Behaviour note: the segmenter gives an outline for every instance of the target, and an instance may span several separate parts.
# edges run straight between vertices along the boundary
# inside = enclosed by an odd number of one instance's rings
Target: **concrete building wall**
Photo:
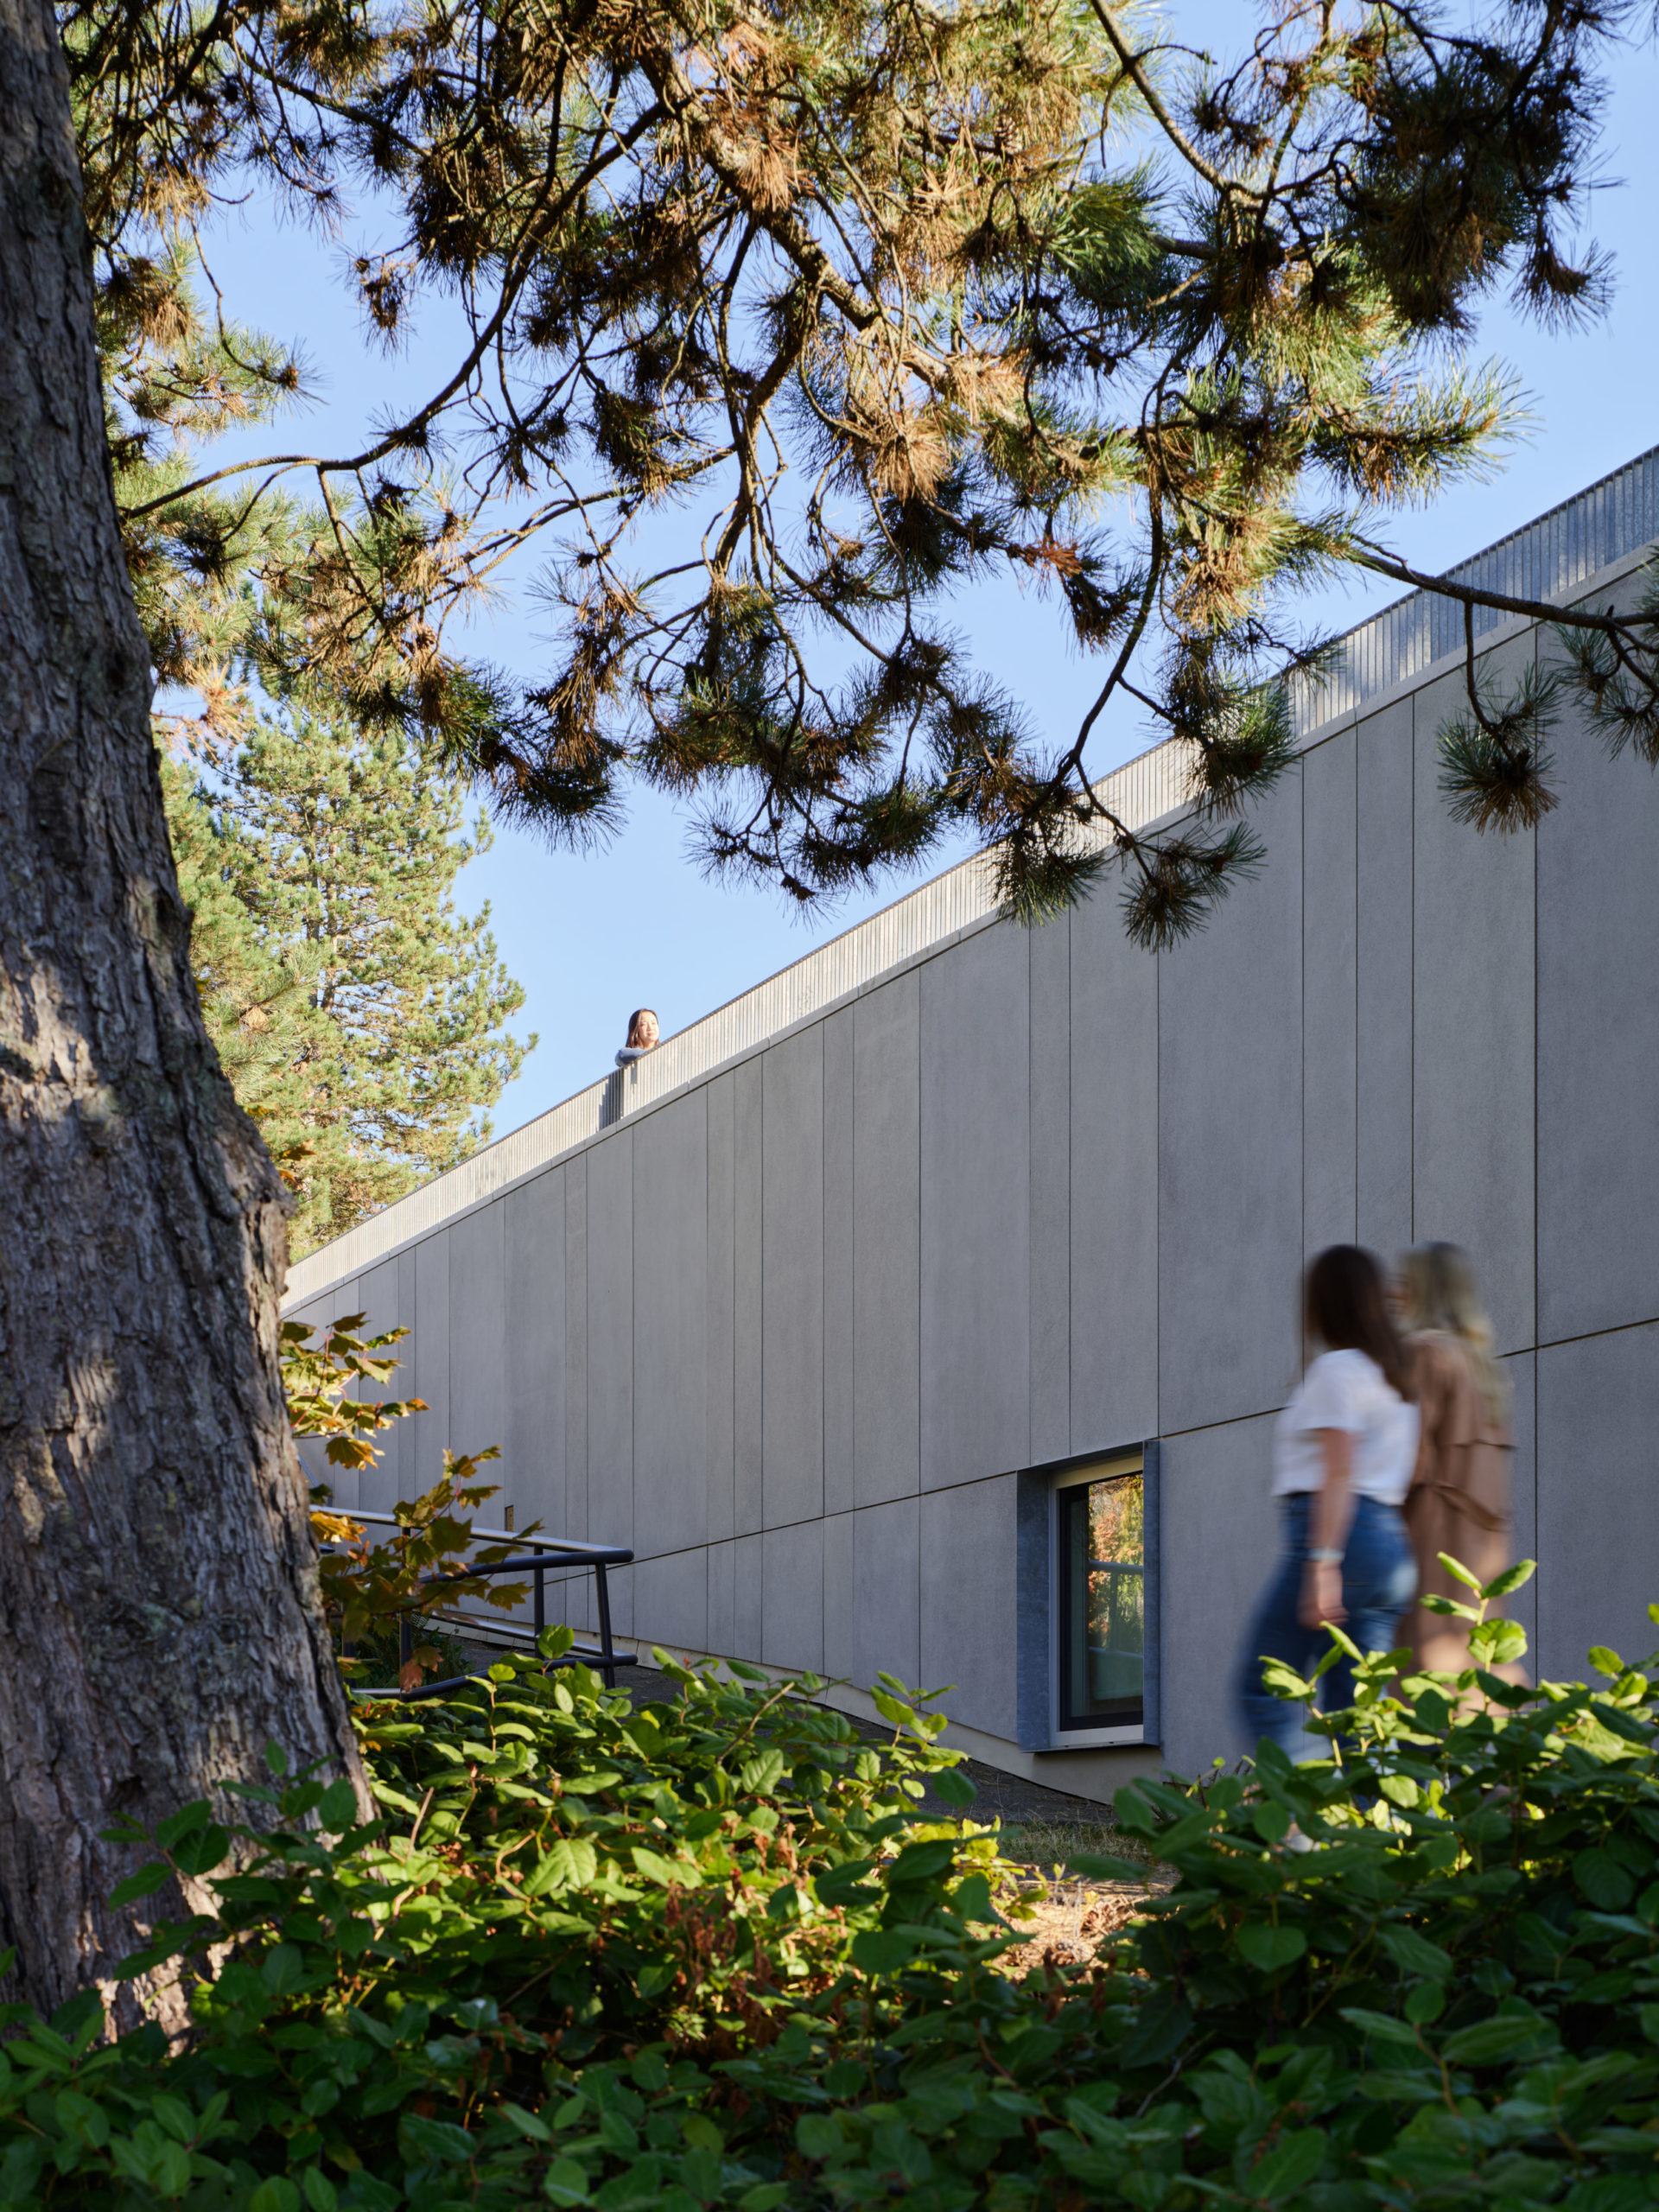
[[[1459,698],[1457,675],[1432,664],[1417,682],[1322,726],[1258,817],[1269,858],[1197,937],[1156,957],[1126,943],[1113,887],[1035,932],[981,918],[611,1126],[355,1274],[309,1262],[301,1313],[315,1319],[359,1308],[411,1330],[407,1373],[428,1404],[355,1502],[374,1506],[435,1477],[442,1447],[502,1444],[504,1500],[555,1532],[633,1546],[638,1564],[616,1577],[618,1626],[633,1637],[771,1665],[954,1684],[946,1705],[982,1755],[1104,1796],[1132,1764],[1192,1769],[1237,1749],[1228,1697],[1239,1637],[1274,1548],[1268,1491],[1269,1421],[1297,1372],[1296,1279],[1306,1255],[1327,1242],[1454,1238],[1478,1258],[1516,1387],[1516,1534],[1542,1564],[1524,1609],[1544,1675],[1577,1672],[1592,1640],[1643,1655],[1659,1581],[1655,1409],[1659,1407],[1659,777],[1633,757],[1611,760],[1570,715],[1555,743],[1562,802],[1534,834],[1484,838],[1449,821],[1437,789],[1436,731]],[[1016,1745],[1017,1480],[1035,1466],[1160,1440],[1161,1738],[1154,1751],[1046,1754]],[[1487,656],[1495,673],[1544,648],[1512,624]]]

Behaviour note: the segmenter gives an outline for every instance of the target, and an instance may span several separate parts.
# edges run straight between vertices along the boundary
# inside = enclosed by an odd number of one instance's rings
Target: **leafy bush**
[[[1659,1872],[1658,1700],[1648,1671],[1598,1650],[1601,1684],[1516,1688],[1490,1671],[1520,1646],[1513,1624],[1479,1621],[1468,1675],[1394,1683],[1395,1656],[1360,1664],[1357,1708],[1331,1723],[1332,1758],[1297,1769],[1265,1747],[1252,1770],[1119,1792],[1117,1821],[1181,1878],[1086,1969],[1004,1974],[994,1839],[912,1819],[922,1783],[964,1796],[933,1716],[882,1688],[894,1741],[878,1751],[798,1686],[675,1670],[676,1700],[635,1713],[580,1668],[546,1681],[518,1662],[435,1709],[375,1708],[362,1725],[385,1821],[333,1836],[351,1807],[312,1782],[272,1782],[281,1825],[258,1862],[219,1884],[218,1918],[159,1935],[155,1950],[200,1974],[194,2047],[168,2056],[153,2035],[101,2048],[95,1996],[43,2027],[15,2015],[0,2082],[0,2204],[118,2209],[163,2202],[243,2212],[591,2204],[600,2212],[900,2207],[931,2212],[1140,2209],[1562,2206],[1569,2212],[1629,2212],[1659,2201]],[[222,1864],[230,1834],[201,1806],[161,1832],[161,1856],[195,1872]]]
[[[431,1674],[463,1672],[459,1647],[430,1617],[434,1606],[474,1600],[508,1613],[527,1598],[530,1585],[466,1573],[469,1566],[491,1566],[512,1557],[514,1544],[478,1544],[474,1535],[474,1515],[499,1489],[478,1478],[480,1467],[500,1454],[493,1446],[465,1457],[445,1449],[440,1481],[415,1499],[393,1504],[397,1532],[386,1539],[371,1539],[366,1523],[334,1507],[327,1484],[312,1486],[312,1522],[321,1546],[320,1567],[325,1611],[340,1639],[345,1670],[375,1677],[395,1669],[399,1686],[410,1688]],[[389,1350],[409,1332],[400,1327],[369,1339],[358,1334],[365,1317],[357,1313],[315,1329],[295,1321],[282,1325],[282,1365],[290,1420],[296,1436],[325,1437],[328,1464],[360,1472],[380,1456],[375,1437],[391,1422],[426,1408],[419,1398],[397,1401],[350,1395],[363,1384],[385,1384],[398,1363]],[[402,1657],[403,1630],[415,1631],[410,1656]],[[531,1522],[514,1541],[535,1534],[541,1523]]]
[[[783,1687],[675,1669],[678,1700],[636,1712],[581,1667],[549,1680],[517,1658],[442,1705],[371,1707],[363,1720],[365,1753],[388,1821],[357,1828],[349,1788],[274,1775],[257,1831],[193,1806],[157,1832],[156,1859],[123,1887],[127,1898],[159,1888],[169,1867],[199,1876],[225,1864],[233,1838],[251,1845],[252,1861],[218,1881],[218,1916],[162,1930],[134,1967],[176,1960],[203,1976],[193,1997],[200,2032],[192,2050],[168,2058],[154,2032],[100,2049],[101,2005],[94,1992],[43,2027],[14,2007],[9,2023],[29,2022],[0,2060],[0,2204],[111,2207],[172,2202],[260,2211],[515,2203],[537,2196],[550,2171],[576,2174],[594,2147],[550,2148],[550,2092],[585,2111],[610,2096],[625,2115],[635,2073],[671,2107],[690,2076],[642,2046],[716,2056],[762,2045],[791,2012],[861,1976],[865,1947],[893,1944],[882,1921],[901,1909],[923,1939],[955,1948],[990,1913],[994,1846],[912,1826],[923,1784],[971,1796],[934,1738],[944,1723],[884,1695],[901,1728],[885,1757],[866,1745],[843,1718]],[[606,2120],[597,2157],[627,2142],[628,2126]],[[740,2192],[753,2212],[782,2199],[754,2196],[753,2173]],[[549,1658],[569,1647],[568,1629],[543,1639]]]

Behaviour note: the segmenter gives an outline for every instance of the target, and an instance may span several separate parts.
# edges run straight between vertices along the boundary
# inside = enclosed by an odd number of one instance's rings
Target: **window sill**
[[[1058,1752],[1146,1745],[1149,1740],[1143,1724],[1093,1730],[1052,1731],[1045,1750]]]

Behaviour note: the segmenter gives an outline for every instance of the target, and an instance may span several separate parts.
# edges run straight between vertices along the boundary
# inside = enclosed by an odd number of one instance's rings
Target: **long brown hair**
[[[626,1048],[639,1049],[641,1042],[639,1033],[640,1025],[648,1017],[654,1023],[658,1023],[658,1016],[653,1009],[641,1007],[634,1011],[629,1020],[626,1042]]]
[[[1354,1245],[1336,1245],[1321,1251],[1307,1267],[1303,1296],[1306,1329],[1331,1350],[1357,1349],[1372,1359],[1397,1394],[1408,1402],[1415,1397],[1408,1357],[1388,1310],[1381,1266],[1372,1253]]]

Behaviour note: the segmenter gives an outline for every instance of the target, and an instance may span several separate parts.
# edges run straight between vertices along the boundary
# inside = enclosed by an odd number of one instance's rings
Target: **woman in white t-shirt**
[[[1262,1660],[1281,1659],[1306,1678],[1330,1647],[1325,1624],[1340,1623],[1362,1651],[1389,1650],[1417,1578],[1414,1554],[1400,1510],[1410,1484],[1418,1445],[1418,1419],[1405,1351],[1389,1316],[1380,1267],[1371,1254],[1353,1246],[1334,1246],[1319,1254],[1308,1268],[1304,1289],[1306,1337],[1321,1345],[1274,1427],[1272,1485],[1282,1514],[1284,1550],[1246,1634],[1237,1687],[1239,1707],[1252,1745],[1268,1737],[1295,1760],[1330,1757],[1330,1742],[1305,1730],[1303,1707],[1272,1694],[1263,1681]],[[1344,1658],[1325,1678],[1325,1710],[1341,1710],[1353,1705],[1352,1666]]]

